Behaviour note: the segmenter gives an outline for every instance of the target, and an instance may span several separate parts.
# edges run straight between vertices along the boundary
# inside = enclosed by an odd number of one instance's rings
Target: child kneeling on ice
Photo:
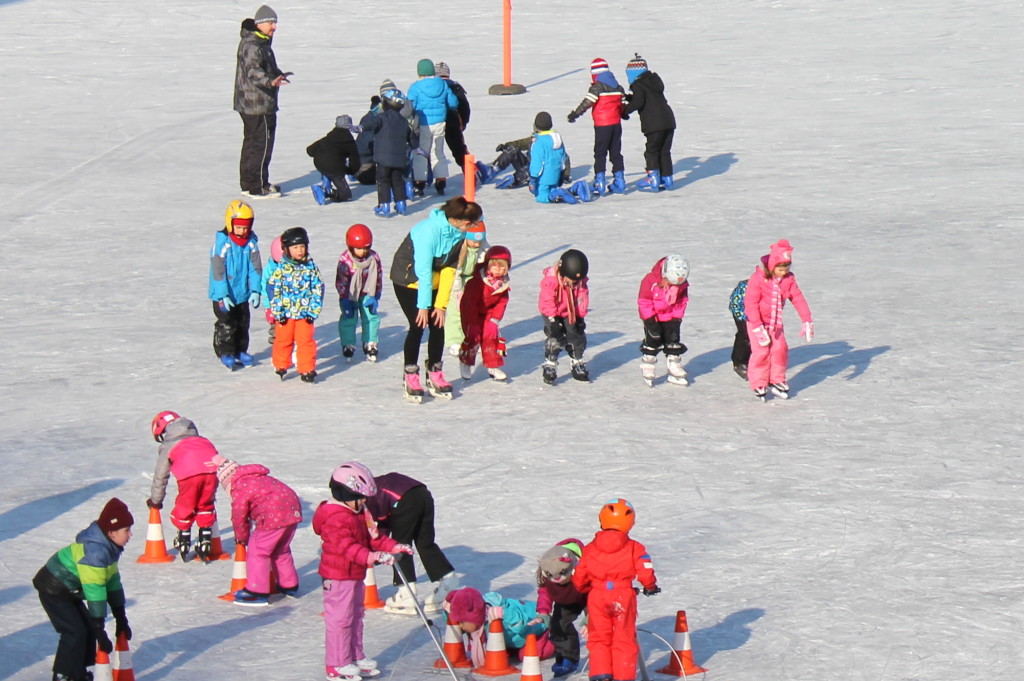
[[[653,385],[658,352],[663,351],[666,356],[669,382],[684,385],[688,384],[687,376],[680,357],[688,350],[680,339],[680,327],[688,302],[688,281],[689,265],[685,257],[679,254],[672,254],[659,260],[641,282],[638,298],[639,314],[644,326],[644,340],[641,346],[641,366],[643,379],[649,386]]]
[[[562,202],[572,204],[582,201],[589,201],[592,197],[590,186],[584,181],[577,182],[568,190],[561,188],[566,154],[563,141],[559,133],[553,129],[552,119],[549,113],[542,111],[536,115],[534,123],[534,140],[530,149],[529,182],[530,191],[535,195],[537,202],[542,203]]]
[[[521,660],[527,636],[533,633],[537,639],[537,649],[540,659],[547,659],[553,656],[555,651],[547,632],[549,616],[538,616],[536,602],[506,598],[496,591],[483,594],[469,586],[450,592],[446,597],[444,608],[451,620],[460,630],[468,635],[468,655],[476,668],[485,663],[486,641],[489,627],[483,626],[495,620],[502,622],[506,650],[511,657]]]
[[[473,276],[466,285],[460,304],[461,317],[465,338],[460,351],[460,374],[465,381],[471,379],[478,348],[480,350],[489,375],[496,381],[505,381],[508,377],[502,368],[505,340],[501,338],[498,323],[502,320],[508,304],[510,288],[508,274],[511,262],[511,253],[506,247],[497,245],[488,249],[483,262],[476,266]]]

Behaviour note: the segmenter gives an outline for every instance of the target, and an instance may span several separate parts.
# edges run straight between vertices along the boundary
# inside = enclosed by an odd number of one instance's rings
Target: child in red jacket
[[[660,592],[650,557],[643,545],[628,536],[635,522],[635,512],[632,505],[624,499],[615,499],[602,506],[599,516],[601,530],[585,548],[571,580],[578,590],[588,594],[588,647],[590,667],[590,681],[631,681],[635,678],[638,650],[636,639],[636,592],[633,586],[634,579],[642,584],[644,595],[650,596]]]
[[[592,60],[590,67],[592,82],[587,94],[577,107],[569,113],[567,119],[569,123],[574,123],[588,108],[592,110],[595,137],[594,150],[594,177],[593,189],[596,194],[601,195],[612,192],[625,193],[624,162],[621,152],[622,129],[621,120],[624,115],[624,102],[625,92],[610,70],[607,61],[601,58]],[[613,180],[608,184],[606,177],[606,155],[612,162]]]
[[[642,378],[649,387],[653,386],[658,352],[663,351],[666,356],[669,383],[688,385],[687,375],[680,357],[688,350],[681,340],[681,323],[688,301],[688,281],[689,263],[681,254],[672,254],[659,260],[641,282],[638,298],[639,315],[643,322],[645,337],[641,347],[641,360]]]
[[[373,474],[364,464],[354,461],[343,464],[334,470],[329,484],[333,498],[321,503],[315,511],[312,524],[314,532],[322,538],[322,554],[318,572],[323,580],[326,676],[328,680],[351,681],[380,675],[375,660],[367,658],[363,649],[364,584],[367,568],[379,564],[392,565],[396,553],[413,553],[411,546],[398,543],[388,536],[378,532],[371,516],[365,505],[367,497],[375,496],[377,489]]]
[[[467,381],[471,379],[478,347],[489,375],[496,381],[504,381],[508,378],[503,369],[504,339],[500,338],[498,324],[503,317],[508,304],[510,291],[508,273],[511,263],[511,253],[506,247],[497,245],[488,249],[483,261],[475,267],[473,275],[465,287],[460,304],[460,312],[465,339],[460,350],[460,370],[462,378]]]
[[[538,310],[544,318],[545,350],[545,361],[543,365],[543,379],[546,384],[553,385],[557,377],[557,361],[560,353],[564,348],[570,357],[572,377],[580,381],[589,381],[589,373],[582,357],[587,345],[585,317],[588,311],[589,303],[588,275],[589,263],[585,254],[575,249],[570,249],[563,253],[556,265],[544,270],[538,301]]]

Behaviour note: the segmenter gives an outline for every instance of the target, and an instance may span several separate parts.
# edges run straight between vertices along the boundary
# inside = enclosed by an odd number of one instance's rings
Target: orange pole
[[[511,0],[504,0],[503,8],[503,84],[506,88],[512,85],[512,64],[511,47],[512,43],[511,30]]]
[[[467,201],[475,201],[476,175],[475,156],[472,154],[466,154],[464,157],[464,166],[465,170],[463,174],[464,180],[464,196]]]

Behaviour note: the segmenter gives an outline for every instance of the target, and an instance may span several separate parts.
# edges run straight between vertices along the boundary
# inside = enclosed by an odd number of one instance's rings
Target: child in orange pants
[[[314,336],[314,324],[322,309],[324,285],[318,268],[308,253],[309,240],[306,230],[301,227],[293,227],[281,234],[281,242],[284,252],[280,266],[271,276],[267,283],[267,292],[270,299],[270,309],[277,322],[277,326],[272,353],[272,362],[278,375],[283,379],[292,365],[291,355],[294,347],[301,381],[313,383],[316,377],[315,365],[317,348]]]

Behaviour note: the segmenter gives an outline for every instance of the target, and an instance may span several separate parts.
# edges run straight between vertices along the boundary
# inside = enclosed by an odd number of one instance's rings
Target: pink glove
[[[762,347],[766,347],[771,344],[771,340],[767,331],[763,326],[759,326],[750,331],[750,339],[752,342],[756,342]]]
[[[499,619],[503,617],[503,606],[489,606],[487,610],[487,617],[488,621]]]
[[[799,336],[804,337],[806,343],[811,343],[813,339],[814,333],[813,321],[808,321],[803,323],[802,329]]]
[[[414,555],[414,551],[412,546],[405,544],[397,544],[391,551],[391,555],[396,555],[402,553],[410,555]]]
[[[370,552],[367,558],[367,566],[371,567],[375,565],[392,565],[394,561],[394,557],[389,553],[381,551]]]
[[[206,466],[213,469],[215,471],[224,463],[228,460],[220,454],[217,454],[212,457],[210,461],[206,463]]]

